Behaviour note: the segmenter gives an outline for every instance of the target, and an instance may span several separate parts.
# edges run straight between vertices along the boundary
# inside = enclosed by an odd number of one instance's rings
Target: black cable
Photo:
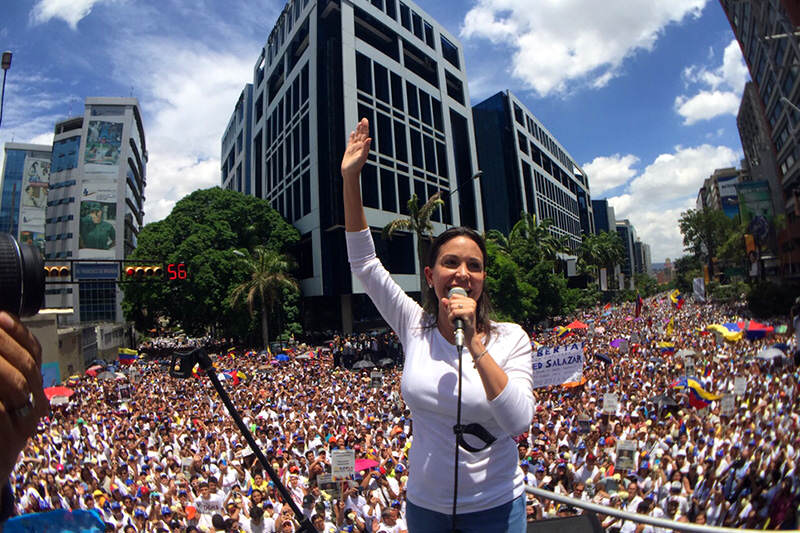
[[[459,458],[459,441],[460,433],[463,429],[461,425],[461,409],[462,387],[462,373],[463,347],[457,347],[458,355],[458,381],[457,404],[457,422],[453,429],[456,436],[455,450],[454,471],[453,509],[452,512],[452,532],[456,533],[456,515],[457,505]]]
[[[307,517],[305,517],[280,479],[258,446],[250,431],[244,423],[224,388],[217,377],[210,359],[204,350],[198,350],[197,361],[201,369],[205,371],[234,421],[250,447],[282,496],[285,503],[289,505],[293,512],[297,521],[301,525],[297,532],[315,533],[316,529]]]

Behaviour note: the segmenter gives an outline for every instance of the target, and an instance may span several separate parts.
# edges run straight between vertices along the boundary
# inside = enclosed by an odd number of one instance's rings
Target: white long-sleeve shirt
[[[436,327],[425,327],[424,310],[398,286],[376,257],[370,230],[346,234],[351,269],[387,323],[394,329],[403,345],[405,357],[401,387],[403,398],[411,410],[414,422],[414,438],[409,457],[408,500],[420,507],[447,514],[452,512],[455,436],[452,429],[456,422],[457,402],[458,358],[456,348],[443,337]],[[523,474],[518,462],[517,448],[511,437],[528,431],[534,408],[531,347],[529,338],[522,328],[513,323],[493,323],[494,329],[486,346],[491,356],[508,376],[508,384],[494,400],[488,402],[482,381],[467,352],[463,357],[462,424],[479,423],[498,440],[482,452],[470,453],[462,448],[459,452],[458,514],[489,509],[510,502],[524,492]],[[484,445],[477,439],[465,434],[466,441],[477,447]]]

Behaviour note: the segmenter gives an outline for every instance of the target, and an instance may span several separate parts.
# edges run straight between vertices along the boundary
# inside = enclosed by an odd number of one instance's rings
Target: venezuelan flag
[[[571,329],[563,326],[559,326],[555,329],[556,333],[556,338],[564,338],[570,334],[571,334]]]
[[[696,379],[689,377],[684,377],[674,382],[671,386],[673,388],[684,388],[689,389],[690,392],[694,392],[699,398],[708,402],[719,400],[721,395],[711,393],[705,390],[702,386]]]
[[[667,335],[672,335],[674,332],[674,317],[672,317],[667,323],[665,331]]]
[[[676,309],[680,310],[684,302],[684,299],[677,288],[671,292],[669,296],[672,303],[676,308]]]
[[[126,348],[118,348],[118,360],[121,365],[128,365],[132,364],[136,361],[138,354],[137,350],[130,349]]]
[[[735,323],[727,323],[725,324],[711,324],[705,327],[706,329],[720,333],[726,341],[733,342],[737,342],[743,338],[744,333]]]
[[[664,353],[674,353],[675,349],[675,344],[670,342],[662,341],[657,344],[657,347],[660,348],[661,352]]]

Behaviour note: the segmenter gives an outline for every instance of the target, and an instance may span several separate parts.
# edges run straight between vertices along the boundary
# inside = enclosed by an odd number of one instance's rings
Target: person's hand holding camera
[[[41,346],[29,330],[17,319],[5,312],[0,312],[0,432],[4,442],[0,450],[0,486],[4,485],[29,437],[35,433],[39,419],[49,413],[49,403],[44,394],[41,373]]]

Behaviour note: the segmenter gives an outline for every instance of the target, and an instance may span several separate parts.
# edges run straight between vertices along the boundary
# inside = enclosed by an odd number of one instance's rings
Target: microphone
[[[459,351],[463,350],[465,340],[464,333],[464,324],[462,319],[457,318],[454,320],[455,336],[456,345]],[[464,288],[458,287],[452,287],[448,293],[448,299],[452,298],[456,294],[464,296],[468,296]]]

